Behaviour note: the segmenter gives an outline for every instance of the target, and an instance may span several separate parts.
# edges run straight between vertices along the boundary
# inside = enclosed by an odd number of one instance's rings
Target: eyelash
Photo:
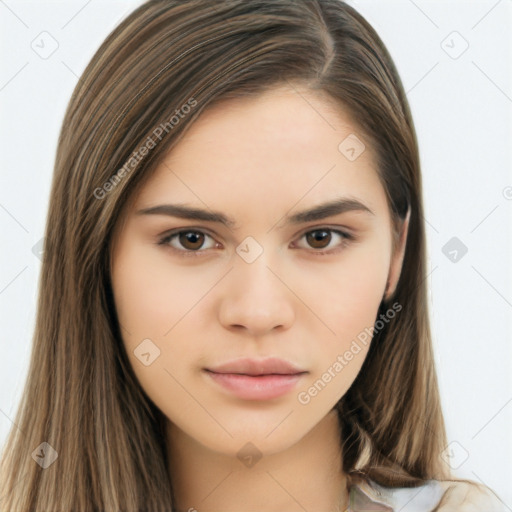
[[[166,246],[170,249],[181,256],[188,257],[199,257],[203,256],[205,252],[211,249],[199,249],[194,251],[186,249],[177,249],[169,245],[168,245],[171,240],[181,234],[193,232],[194,233],[199,233],[214,238],[206,232],[199,229],[189,228],[171,232],[162,237],[157,243],[158,246]],[[322,227],[318,227],[307,231],[300,236],[298,240],[300,240],[308,234],[320,231],[325,231],[330,233],[334,233],[342,237],[342,241],[341,244],[333,249],[325,250],[319,250],[311,249],[311,253],[317,255],[325,255],[337,253],[345,248],[348,243],[355,241],[356,237],[349,233],[337,229]]]

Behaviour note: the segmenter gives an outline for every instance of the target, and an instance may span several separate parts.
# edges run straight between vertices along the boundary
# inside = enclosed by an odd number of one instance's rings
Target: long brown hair
[[[173,494],[166,456],[163,416],[138,385],[123,347],[110,284],[110,250],[112,235],[129,200],[204,109],[223,99],[254,95],[281,84],[300,84],[324,93],[346,109],[358,125],[362,138],[376,151],[379,175],[386,192],[395,227],[410,209],[409,232],[401,277],[392,299],[403,306],[398,316],[375,333],[367,358],[353,385],[337,404],[341,428],[344,471],[393,486],[416,485],[428,479],[449,477],[440,455],[446,441],[432,351],[425,278],[426,255],[420,168],[416,135],[404,89],[388,51],[372,27],[353,8],[338,0],[149,0],[134,11],[107,37],[81,76],[67,108],[59,139],[48,214],[35,330],[28,378],[13,427],[5,444],[2,462],[0,505],[6,510],[170,510]],[[40,456],[53,454],[45,441],[59,454],[56,461],[44,469],[33,461],[32,452],[40,449]],[[380,313],[388,306],[383,300]]]

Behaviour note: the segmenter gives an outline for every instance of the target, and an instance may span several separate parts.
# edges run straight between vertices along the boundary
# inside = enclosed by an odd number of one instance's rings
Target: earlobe
[[[397,246],[395,248],[393,252],[385,290],[383,298],[384,301],[388,301],[394,293],[401,273],[407,240],[408,230],[411,210],[409,205],[407,213],[404,219],[401,223]]]

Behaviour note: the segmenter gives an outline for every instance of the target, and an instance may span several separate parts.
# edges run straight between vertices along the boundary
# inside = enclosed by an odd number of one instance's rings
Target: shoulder
[[[505,512],[510,510],[492,489],[482,484],[473,481],[465,480],[447,480],[439,482],[444,492],[440,508],[441,512],[445,510],[456,510],[462,512],[477,510],[484,510],[487,512]]]
[[[424,512],[433,510],[440,502],[445,490],[437,480],[429,480],[425,484],[418,487],[411,487],[407,488],[403,487],[398,488],[384,487],[371,480],[361,480],[350,487],[350,494],[349,507],[350,512],[360,512],[370,510],[392,512]]]
[[[434,510],[450,512],[455,511],[461,512],[480,509],[490,512],[505,512],[505,506],[497,496],[487,487],[468,481],[446,481],[428,480],[422,486],[404,488],[406,487],[395,488],[382,486],[371,480],[360,479],[353,483],[350,489],[350,499],[349,512],[358,512],[370,510],[388,512],[428,512]]]

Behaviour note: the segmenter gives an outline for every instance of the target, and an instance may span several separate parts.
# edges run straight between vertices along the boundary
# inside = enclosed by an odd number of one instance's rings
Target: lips
[[[260,360],[247,358],[243,358],[222,364],[206,369],[215,373],[241,374],[254,376],[275,374],[276,375],[293,375],[306,372],[297,366],[282,359],[274,358],[269,358]]]
[[[240,359],[221,364],[210,368],[205,368],[205,372],[209,379],[222,388],[224,392],[245,400],[269,400],[284,395],[292,390],[307,372],[295,365],[284,360],[275,358],[262,359],[264,360],[246,359]]]

